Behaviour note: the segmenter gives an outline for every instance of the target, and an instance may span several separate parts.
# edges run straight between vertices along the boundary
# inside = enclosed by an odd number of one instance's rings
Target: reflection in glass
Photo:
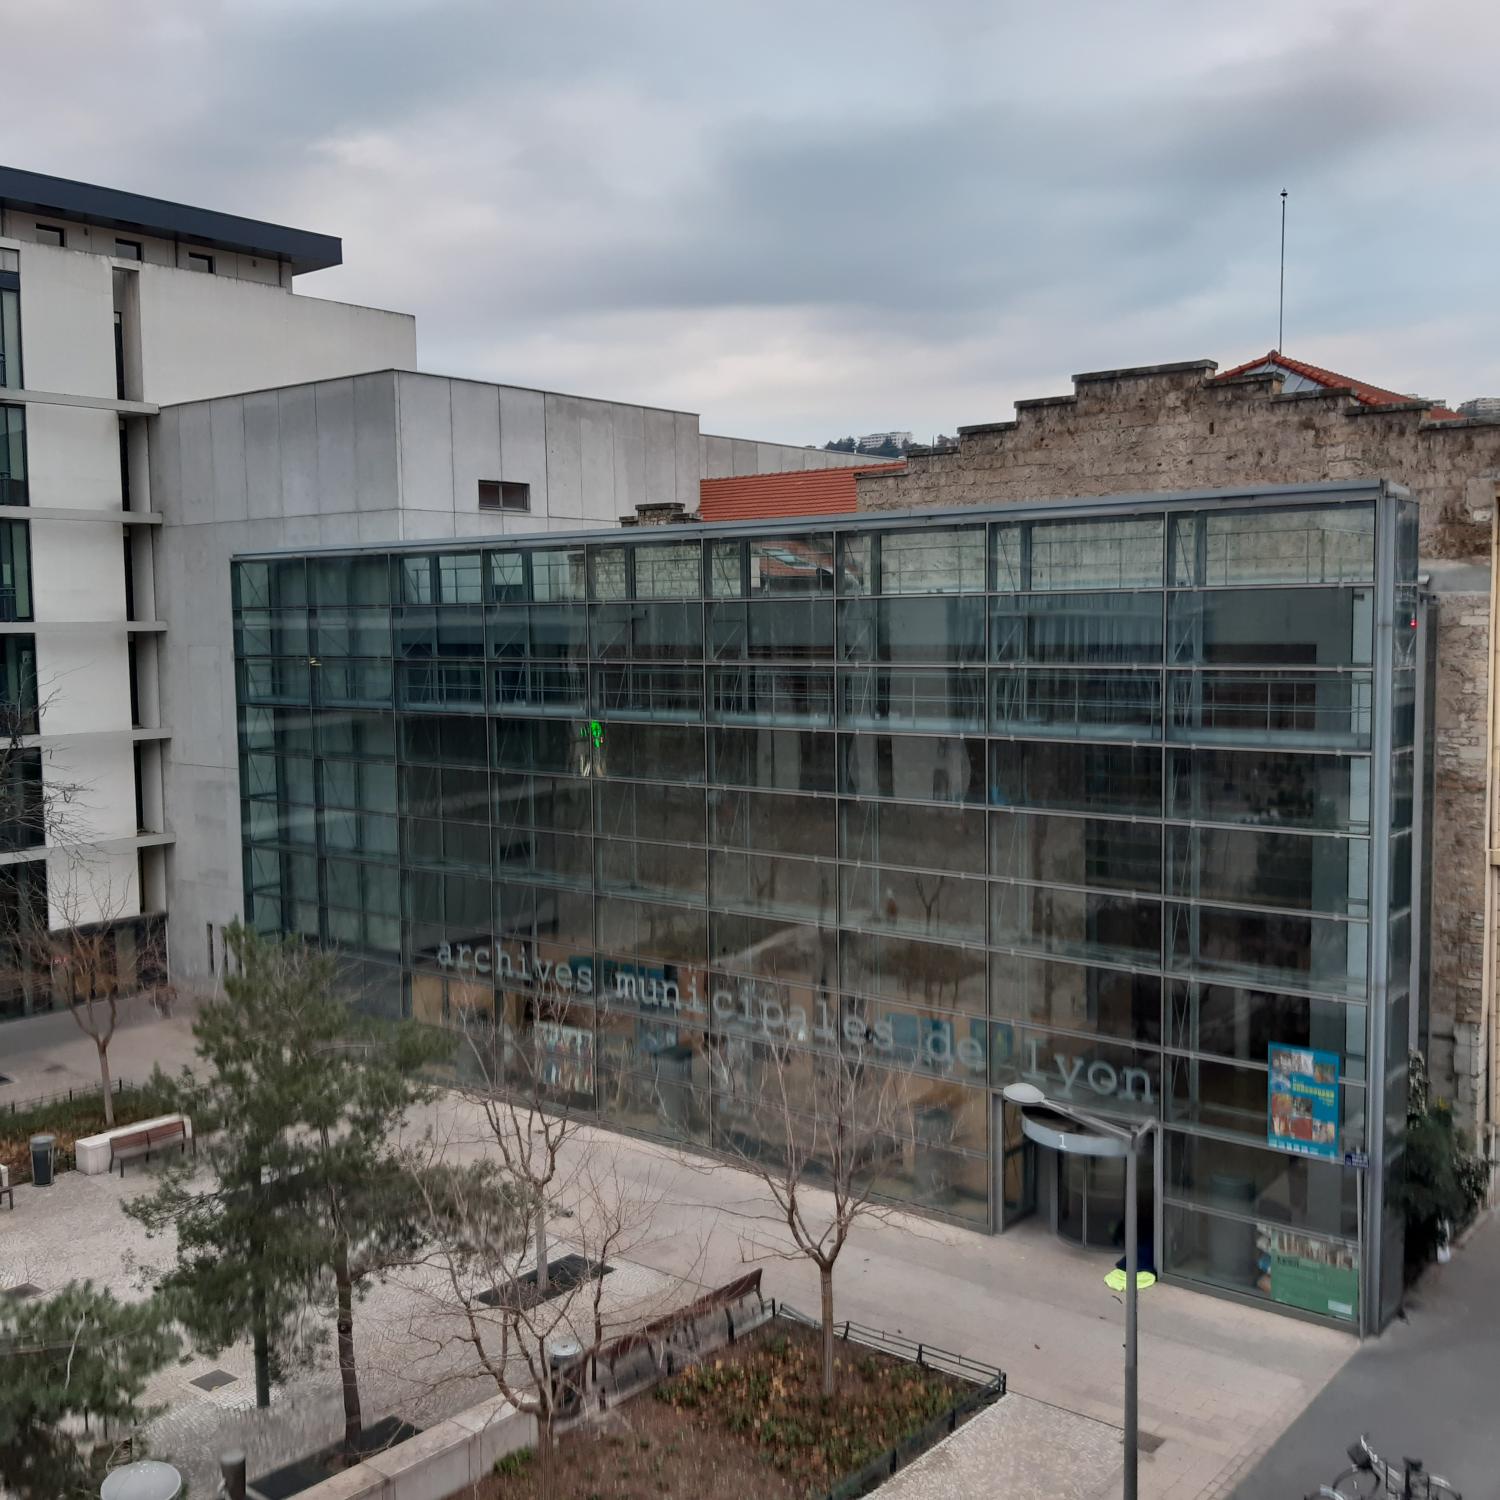
[[[992,875],[1052,884],[1158,892],[1161,888],[1161,827],[1151,823],[1070,817],[1053,817],[1032,813],[1004,812],[990,814]]]
[[[1333,755],[1299,755],[1285,752],[1204,749],[1169,752],[1168,817],[1363,832],[1370,828],[1369,760]]]
[[[1161,1043],[1161,981],[1157,976],[1012,953],[996,953],[990,959],[990,1014],[1066,1031],[1097,1032],[1152,1044]]]
[[[1110,665],[1161,663],[1163,656],[1163,608],[1161,595],[1145,593],[1078,593],[995,598],[992,604],[992,658],[999,662],[1047,662]]]
[[[1172,827],[1168,831],[1170,855],[1170,893],[1185,898],[1340,915],[1369,915],[1369,841],[1268,830]]]
[[[1051,736],[1145,739],[1159,738],[1161,730],[1161,679],[1159,673],[1051,671],[993,671],[991,679],[994,731],[1015,734],[1032,730]]]
[[[1326,589],[1249,589],[1174,594],[1169,596],[1171,660],[1174,664],[1335,667],[1370,665],[1373,646],[1373,589],[1330,588]]]
[[[1360,998],[1367,992],[1369,935],[1367,923],[1284,913],[1269,913],[1213,907],[1169,904],[1167,916],[1169,932],[1168,966],[1179,972],[1228,977],[1301,990],[1318,990]]]
[[[1175,980],[1169,984],[1168,1046],[1259,1064],[1266,1062],[1271,1044],[1310,1047],[1339,1054],[1345,1075],[1363,1079],[1367,1020],[1365,1005],[1212,984],[1198,984]]]

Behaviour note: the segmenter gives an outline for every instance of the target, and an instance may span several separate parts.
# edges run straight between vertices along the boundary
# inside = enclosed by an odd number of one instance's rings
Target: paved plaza
[[[1061,1244],[1040,1224],[1023,1224],[1000,1238],[905,1218],[858,1229],[844,1252],[836,1277],[837,1314],[1002,1366],[1020,1403],[980,1431],[1013,1457],[1033,1449],[1031,1495],[1108,1497],[1118,1493],[1123,1318],[1121,1300],[1103,1282],[1112,1258]],[[1141,1300],[1141,1422],[1155,1449],[1142,1458],[1141,1494],[1159,1500],[1227,1495],[1354,1353],[1356,1341],[1342,1333],[1173,1287],[1155,1286]],[[608,1147],[620,1191],[658,1199],[649,1227],[631,1246],[609,1290],[616,1307],[663,1303],[763,1266],[766,1292],[811,1313],[817,1306],[816,1278],[804,1261],[783,1259],[787,1236],[752,1177],[587,1128],[575,1138],[575,1151]],[[248,1349],[195,1358],[157,1378],[151,1395],[169,1408],[153,1430],[154,1447],[198,1475],[209,1474],[217,1448],[231,1441],[248,1447],[253,1462],[293,1455],[337,1436],[342,1427],[337,1384],[326,1360],[278,1393],[270,1412],[254,1413]],[[125,1179],[64,1174],[52,1189],[18,1188],[15,1213],[0,1212],[0,1285],[32,1281],[48,1292],[83,1276],[132,1296],[144,1290],[150,1267],[171,1261],[170,1245],[149,1241],[118,1205],[147,1186],[145,1169],[134,1168]],[[445,1366],[439,1380],[427,1346],[412,1333],[425,1314],[420,1287],[388,1285],[361,1304],[356,1322],[367,1421],[396,1410],[428,1420],[493,1393]],[[143,1077],[152,1058],[174,1067],[192,1055],[185,1019],[128,1027],[116,1041],[116,1072]],[[14,1050],[0,1069],[18,1079],[89,1079],[92,1045],[62,1034],[23,1063]],[[421,1122],[459,1159],[480,1149],[476,1121],[461,1101],[445,1095]],[[214,1368],[234,1378],[212,1393],[189,1384]],[[558,1253],[568,1249],[566,1213],[552,1227]]]

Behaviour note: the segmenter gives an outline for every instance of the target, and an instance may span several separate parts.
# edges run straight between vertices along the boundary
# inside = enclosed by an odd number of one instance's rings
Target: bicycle
[[[1378,1496],[1398,1497],[1402,1500],[1462,1500],[1461,1494],[1448,1480],[1427,1471],[1422,1460],[1404,1457],[1399,1468],[1381,1458],[1371,1447],[1366,1436],[1362,1436],[1346,1450],[1351,1466],[1337,1477],[1331,1485],[1321,1485],[1305,1500],[1374,1500]]]

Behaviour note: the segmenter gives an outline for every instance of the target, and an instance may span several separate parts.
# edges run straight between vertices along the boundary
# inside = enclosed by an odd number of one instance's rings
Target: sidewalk
[[[10,1081],[0,1084],[0,1109],[37,1097],[82,1088],[98,1088],[101,1076],[95,1042],[81,1031],[70,1013],[63,1011],[0,1023],[0,1074]],[[172,1075],[193,1060],[195,1054],[191,1031],[192,1007],[183,1001],[170,1019],[163,1020],[142,998],[136,997],[121,1003],[119,1024],[107,1052],[112,1079],[145,1082],[156,1064]]]
[[[1345,1448],[1364,1433],[1379,1454],[1393,1462],[1412,1455],[1451,1482],[1467,1500],[1500,1500],[1500,1445],[1495,1432],[1497,1361],[1500,1343],[1500,1222],[1493,1214],[1474,1231],[1448,1265],[1431,1267],[1407,1300],[1406,1314],[1377,1339],[1364,1344],[1237,1487],[1234,1500],[1299,1500],[1346,1468]]]

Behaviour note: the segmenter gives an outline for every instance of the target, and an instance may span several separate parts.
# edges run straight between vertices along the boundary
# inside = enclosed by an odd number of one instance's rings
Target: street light
[[[1038,1086],[1018,1081],[1003,1088],[1003,1099],[1021,1109],[1023,1134],[1035,1142],[1066,1153],[1126,1160],[1125,1276],[1125,1357],[1123,1434],[1124,1448],[1124,1500],[1138,1500],[1138,1391],[1137,1368],[1138,1232],[1137,1166],[1139,1144],[1159,1123],[1150,1119],[1132,1127],[1104,1119],[1048,1097]],[[1077,1131],[1060,1128],[1038,1115],[1027,1115],[1026,1110],[1046,1111],[1077,1127]]]

